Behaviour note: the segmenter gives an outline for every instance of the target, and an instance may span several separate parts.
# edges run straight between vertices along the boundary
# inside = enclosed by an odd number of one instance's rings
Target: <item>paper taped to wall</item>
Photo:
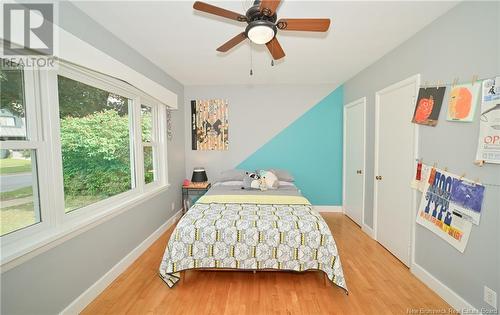
[[[424,187],[422,197],[418,211],[416,222],[430,230],[442,238],[461,252],[464,252],[472,228],[472,224],[479,224],[482,203],[484,195],[484,186],[464,179],[458,176],[442,170],[432,168]]]
[[[495,79],[487,79],[482,82],[481,114],[480,119],[480,128],[476,159],[488,163],[495,163],[500,164],[500,77],[496,77]]]
[[[419,178],[415,177],[411,184],[411,188],[415,189],[421,192],[423,192],[425,188],[429,178],[431,171],[432,167],[428,165],[422,163],[421,165],[420,174]]]
[[[451,121],[464,122],[472,122],[474,118],[480,91],[480,84],[475,82],[466,84],[456,85],[451,88],[449,99],[447,120]]]

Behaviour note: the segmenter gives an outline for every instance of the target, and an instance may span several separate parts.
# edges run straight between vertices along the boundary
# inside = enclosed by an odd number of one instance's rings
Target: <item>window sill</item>
[[[162,186],[156,187],[140,194],[132,197],[114,206],[103,212],[75,223],[49,229],[34,235],[27,239],[23,239],[4,246],[2,243],[1,264],[1,273],[11,269],[50,249],[55,247],[64,242],[100,224],[105,222],[118,215],[151,198],[167,190],[170,186],[170,183]]]

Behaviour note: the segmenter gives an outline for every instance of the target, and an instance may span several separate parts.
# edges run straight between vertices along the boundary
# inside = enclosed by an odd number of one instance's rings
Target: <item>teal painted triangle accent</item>
[[[342,205],[342,199],[343,115],[343,87],[340,86],[284,129],[238,165],[237,168],[249,170],[274,168],[287,169],[294,175],[296,184],[301,190],[303,195],[315,205]]]

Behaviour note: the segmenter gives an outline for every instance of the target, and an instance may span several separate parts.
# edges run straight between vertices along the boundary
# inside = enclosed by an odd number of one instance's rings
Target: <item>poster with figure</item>
[[[191,107],[192,141],[192,150],[198,150],[208,151],[211,150],[228,150],[228,104],[226,100],[216,99],[209,100],[191,100]]]
[[[500,164],[500,77],[495,77],[497,78],[484,80],[482,83],[482,91],[480,117],[480,128],[476,160],[483,161],[487,163],[493,163]]]
[[[454,86],[451,89],[448,105],[448,111],[447,120],[451,121],[464,122],[472,122],[474,117],[479,96],[481,84],[477,82],[469,84],[462,84]]]
[[[414,123],[431,126],[436,126],[443,101],[446,88],[444,87],[432,87],[428,88],[420,88],[418,96],[412,121]]]
[[[484,186],[472,183],[468,183],[463,179],[458,176],[442,170],[433,168],[424,189],[417,215],[416,222],[425,227],[446,241],[458,250],[463,253],[465,250],[472,227],[473,218],[466,216],[472,211],[477,212],[477,221],[479,219],[484,192]],[[467,191],[470,187],[474,192]]]

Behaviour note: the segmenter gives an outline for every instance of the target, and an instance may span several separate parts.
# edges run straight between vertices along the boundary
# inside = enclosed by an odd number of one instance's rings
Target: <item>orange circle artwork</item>
[[[432,95],[428,98],[423,98],[419,100],[417,108],[415,114],[415,122],[419,123],[423,123],[427,121],[432,112],[434,104],[434,101]]]
[[[449,115],[451,119],[456,119],[458,120],[466,118],[469,114],[471,109],[472,99],[472,95],[469,89],[465,87],[459,87],[452,90],[450,97],[449,110]]]

